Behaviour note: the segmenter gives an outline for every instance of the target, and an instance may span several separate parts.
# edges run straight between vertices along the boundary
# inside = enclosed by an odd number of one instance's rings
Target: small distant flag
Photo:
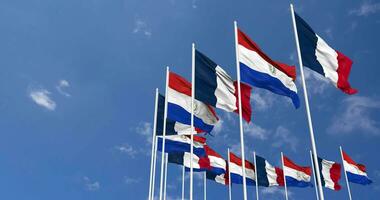
[[[299,98],[297,93],[297,89],[294,81],[296,77],[296,72],[294,66],[289,66],[285,64],[274,61],[261,50],[256,43],[255,43],[244,33],[238,29],[238,48],[240,68],[241,81],[249,84],[253,86],[263,88],[277,94],[290,97],[295,107],[298,108],[300,104]]]
[[[260,186],[268,187],[275,186],[284,186],[283,170],[277,167],[272,166],[267,160],[262,157],[256,155],[257,176],[257,178],[259,187]]]
[[[343,158],[343,163],[346,174],[347,172],[347,177],[349,182],[355,183],[363,185],[367,185],[372,183],[372,182],[368,177],[366,172],[366,168],[364,165],[360,164],[358,164],[352,159],[343,151],[342,150]]]
[[[351,95],[357,93],[357,90],[351,87],[348,81],[349,76],[351,71],[352,61],[346,56],[340,52],[335,50],[328,45],[320,36],[316,34],[313,30],[301,17],[294,13],[296,22],[297,30],[301,52],[302,59],[303,65],[307,67],[320,74],[328,79],[338,88],[344,92]]]
[[[333,161],[329,161],[318,157],[318,161],[322,185],[323,186],[332,190],[334,190],[336,191],[341,189],[341,186],[339,185],[339,181],[341,177],[341,166],[340,164]]]
[[[230,152],[230,160],[229,167],[231,180],[231,183],[240,184],[244,183],[243,182],[243,174],[242,163],[242,159]],[[255,185],[255,169],[254,165],[250,162],[246,160],[245,161],[245,166],[246,184],[249,185]]]
[[[287,186],[294,187],[305,187],[312,186],[311,179],[311,167],[303,167],[296,164],[287,157],[283,155],[284,163],[284,173],[286,180]]]
[[[165,152],[168,153],[173,153],[190,152],[191,148],[191,140],[190,136],[180,135],[171,135],[165,137]],[[194,154],[205,158],[206,154],[204,147],[206,140],[205,138],[197,136],[192,136],[194,137],[193,148],[193,152]],[[162,146],[163,140],[161,136],[158,136],[158,147],[158,151],[162,151]]]
[[[210,167],[211,165],[210,171],[211,171],[216,174],[225,174],[227,169],[226,168],[227,164],[226,160],[221,157],[221,155],[220,155],[212,149],[207,145],[205,145],[204,148],[207,156],[210,162]]]
[[[168,162],[171,163],[180,165],[185,166],[187,170],[191,167],[191,164],[190,163],[192,162],[194,172],[195,171],[205,171],[210,169],[210,163],[207,157],[204,157],[198,156],[195,154],[193,154],[193,159],[191,162],[191,154],[188,152],[183,152],[179,153],[169,153],[168,156]]]
[[[168,118],[174,121],[189,125],[191,124],[191,84],[187,80],[176,74],[171,71],[169,76],[168,101]],[[218,118],[212,107],[198,100],[194,100],[194,127],[198,128],[206,132],[211,132],[214,126],[218,122]]]
[[[228,112],[238,112],[238,107],[237,85],[226,71],[213,61],[209,58],[200,52],[196,50],[195,53],[195,99],[199,100],[205,103],[224,110]],[[242,98],[243,118],[249,123],[251,119],[251,113],[250,98],[251,88],[248,86],[242,86],[241,89],[242,97],[249,97],[247,98]]]

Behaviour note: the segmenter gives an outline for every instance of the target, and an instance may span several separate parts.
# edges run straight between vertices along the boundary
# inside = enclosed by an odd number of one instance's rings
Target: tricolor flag
[[[240,68],[241,80],[242,81],[251,85],[269,90],[274,93],[281,95],[290,97],[295,107],[298,108],[300,104],[299,98],[297,93],[297,89],[294,81],[296,77],[296,72],[294,66],[290,66],[274,61],[261,50],[256,43],[255,43],[244,33],[238,29],[238,48]]]
[[[259,187],[260,186],[268,187],[275,186],[284,186],[283,170],[277,167],[273,167],[267,160],[261,157],[256,155],[257,176],[257,178]]]
[[[196,50],[195,53],[195,99],[199,100],[205,103],[224,110],[228,112],[238,112],[238,100],[237,85],[226,71],[209,58],[200,52]],[[247,85],[243,85],[245,86],[241,86],[243,118],[249,123],[251,119],[251,111],[250,100],[251,88]]]
[[[207,145],[205,145],[204,148],[207,156],[210,162],[210,167],[211,165],[210,171],[211,171],[216,174],[225,174],[227,169],[226,168],[227,164],[226,160],[221,157],[221,155],[220,155],[212,149]]]
[[[168,153],[173,153],[190,152],[191,148],[191,140],[190,136],[180,135],[172,135],[168,136],[165,136],[165,152]],[[205,138],[197,136],[192,136],[194,137],[193,148],[193,152],[194,154],[205,158],[206,154],[204,147],[206,140]],[[158,151],[162,151],[162,145],[163,141],[161,136],[158,136],[158,147]]]
[[[360,164],[358,164],[352,159],[343,151],[342,150],[343,158],[343,163],[346,174],[347,172],[347,177],[349,182],[355,183],[363,185],[367,185],[372,183],[372,182],[368,177],[366,172],[366,168],[364,165]]]
[[[294,187],[305,187],[312,186],[311,179],[311,167],[303,167],[296,164],[287,157],[283,155],[284,164],[284,168],[283,166],[284,173],[286,180],[287,186]]]
[[[231,183],[240,184],[244,183],[243,182],[243,177],[242,162],[241,158],[230,152],[230,161],[229,166],[231,181],[230,179]],[[246,160],[245,161],[245,168],[246,184],[249,185],[255,185],[255,169],[253,164]]]
[[[193,133],[194,134],[204,132],[201,130],[196,128],[196,132],[192,132],[191,130],[191,126],[186,124],[182,124],[182,123],[167,119],[166,122],[166,135],[188,135]],[[163,135],[164,112],[165,102],[165,98],[163,95],[159,94],[158,104],[157,113],[156,132],[157,137],[158,136]]]
[[[187,170],[189,170],[191,163],[191,154],[188,152],[183,152],[179,153],[169,153],[168,156],[168,162],[171,163],[180,165],[185,166]],[[204,157],[193,154],[192,164],[194,172],[195,171],[205,171],[210,169],[210,163],[207,157]]]
[[[216,182],[224,185],[228,185],[229,184],[228,179],[228,173],[218,174],[211,171],[206,171],[206,178],[210,180],[212,180]]]
[[[180,76],[170,71],[169,77],[168,100],[168,118],[174,121],[181,122],[179,123],[190,125],[191,123],[191,84],[186,80]],[[218,118],[212,107],[198,100],[194,100],[194,127],[198,128],[206,132],[211,132],[214,126],[218,122]]]
[[[318,157],[318,161],[322,185],[323,186],[330,189],[335,190],[339,190],[341,189],[341,185],[340,187],[339,182],[341,175],[341,165],[338,163],[331,161],[326,160]]]
[[[348,94],[353,94],[357,93],[357,90],[351,87],[348,81],[351,69],[352,61],[346,56],[340,52],[335,50],[328,45],[320,36],[316,34],[310,26],[300,17],[294,12],[301,53],[303,65],[307,67],[320,74],[328,79],[338,88],[344,92]]]

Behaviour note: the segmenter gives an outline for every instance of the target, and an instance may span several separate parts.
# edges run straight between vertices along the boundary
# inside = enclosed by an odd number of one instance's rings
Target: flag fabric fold
[[[329,161],[318,157],[318,162],[320,173],[321,180],[322,182],[322,186],[323,186],[332,190],[333,190],[337,191],[341,189],[341,187],[339,183],[339,181],[341,177],[341,166],[340,164],[333,161]]]
[[[260,186],[268,187],[275,186],[284,186],[283,170],[277,167],[272,166],[267,160],[260,156],[256,155],[257,177],[259,187]]]
[[[211,171],[216,174],[225,174],[226,172],[227,163],[225,159],[223,159],[221,155],[220,155],[212,149],[207,145],[205,145],[204,148],[207,156],[210,162],[210,171]]]
[[[287,157],[283,155],[284,165],[284,173],[286,180],[287,186],[292,187],[305,187],[312,186],[311,179],[311,167],[303,167],[296,164]]]
[[[357,93],[357,90],[351,87],[348,81],[351,69],[352,63],[351,59],[346,56],[340,52],[330,47],[320,36],[316,34],[310,26],[296,13],[294,13],[295,15],[296,24],[300,47],[303,65],[309,68],[325,77],[337,87],[345,93],[349,94],[353,94]]]
[[[349,182],[355,183],[363,185],[367,185],[372,183],[372,180],[369,179],[367,174],[366,172],[366,168],[364,165],[356,163],[350,156],[343,151],[342,150],[343,158],[343,163],[346,174],[347,172],[347,177]]]
[[[238,29],[238,47],[237,47],[239,55],[238,57],[239,61],[241,81],[249,84],[253,86],[263,88],[268,90],[276,94],[286,96],[290,98],[297,109],[300,105],[299,98],[297,92],[297,88],[294,81],[296,77],[296,72],[294,66],[289,66],[285,64],[274,61],[261,50],[256,43],[255,43],[244,33]]]
[[[168,153],[173,153],[190,152],[191,148],[191,140],[190,136],[180,135],[172,135],[168,136],[165,136],[165,152]],[[197,136],[192,136],[194,137],[193,148],[193,152],[194,154],[205,158],[206,154],[204,147],[206,140],[205,138]],[[157,145],[158,143],[158,151],[162,151],[162,145],[163,141],[162,136],[158,136]]]
[[[228,179],[228,175],[227,173],[219,174],[215,173],[212,171],[206,171],[206,178],[210,180],[214,181],[223,185],[227,185],[229,184]]]
[[[187,152],[181,152],[179,153],[169,153],[168,156],[168,162],[171,163],[180,165],[185,166],[188,172],[191,166],[191,153]],[[199,156],[195,154],[193,154],[192,164],[193,166],[193,170],[197,172],[209,170],[210,168],[210,163],[208,158],[206,157]]]
[[[240,184],[244,183],[243,182],[243,176],[242,159],[230,152],[230,160],[229,167],[231,179],[231,183]],[[249,185],[255,185],[255,169],[254,165],[250,162],[246,160],[245,161],[245,166],[246,184]]]

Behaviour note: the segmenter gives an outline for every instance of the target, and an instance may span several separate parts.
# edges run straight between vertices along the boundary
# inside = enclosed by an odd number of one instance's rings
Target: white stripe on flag
[[[237,110],[236,103],[237,100],[234,94],[235,93],[235,89],[232,78],[219,66],[216,66],[215,71],[216,69],[216,73],[217,87],[215,91],[215,95],[217,100],[216,107],[224,110],[230,112]]]
[[[315,36],[318,38],[317,43],[316,50],[315,54],[318,61],[321,65],[325,74],[325,77],[329,79],[336,87],[337,85],[338,79],[338,75],[337,71],[338,67],[338,62],[337,58],[338,56],[337,52],[328,45],[322,38],[317,35]]]
[[[284,167],[284,172],[285,176],[291,177],[299,181],[310,182],[311,177],[302,171],[299,171],[289,167],[285,166]]]
[[[362,171],[356,166],[348,163],[344,160],[343,165],[344,163],[344,167],[346,171],[347,172],[348,172],[359,175],[364,176],[368,177],[367,176],[367,173],[366,173]]]
[[[333,190],[335,190],[335,184],[331,178],[330,171],[330,170],[335,162],[322,159],[322,173],[325,183],[325,187],[329,188]]]
[[[265,161],[266,167],[265,165],[268,180],[269,184],[269,186],[277,186],[279,185],[277,181],[277,174],[275,168],[267,161]]]

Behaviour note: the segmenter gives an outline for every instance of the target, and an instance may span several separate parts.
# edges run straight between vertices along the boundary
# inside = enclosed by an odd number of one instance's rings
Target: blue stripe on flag
[[[347,177],[349,182],[355,183],[363,185],[367,185],[372,183],[372,182],[368,177],[355,174],[349,172],[345,172],[347,173]]]
[[[186,152],[190,152],[190,144],[171,140],[167,138],[165,140],[165,152],[168,153],[177,153]],[[201,157],[207,156],[206,155],[204,148],[198,148],[194,147],[193,149],[193,153],[198,156]],[[158,142],[157,140],[158,146],[158,151],[162,151],[162,145],[163,141],[161,137],[158,137]]]
[[[157,112],[156,131],[156,135],[163,135],[163,130],[164,116],[165,98],[163,95],[159,94],[158,105]],[[177,133],[174,128],[176,122],[169,119],[167,119],[166,130],[166,135],[176,135]]]
[[[257,176],[258,184],[258,185],[268,187],[269,185],[269,181],[267,175],[266,168],[266,164],[265,159],[261,157],[256,155]]]
[[[195,99],[196,99],[205,103],[211,105],[215,107],[217,103],[217,99],[215,95],[215,90],[217,89],[217,85],[216,68],[217,64],[203,54],[196,50],[195,55]]]
[[[242,176],[241,176],[237,174],[231,173],[230,175],[231,179],[231,183],[238,184],[243,184],[243,183],[242,179],[243,180]],[[255,181],[251,179],[246,177],[246,184],[249,185],[255,185]]]
[[[308,186],[312,187],[313,186],[311,182],[299,181],[298,180],[293,178],[293,177],[286,176],[286,180],[287,186],[292,187],[310,187]]]

